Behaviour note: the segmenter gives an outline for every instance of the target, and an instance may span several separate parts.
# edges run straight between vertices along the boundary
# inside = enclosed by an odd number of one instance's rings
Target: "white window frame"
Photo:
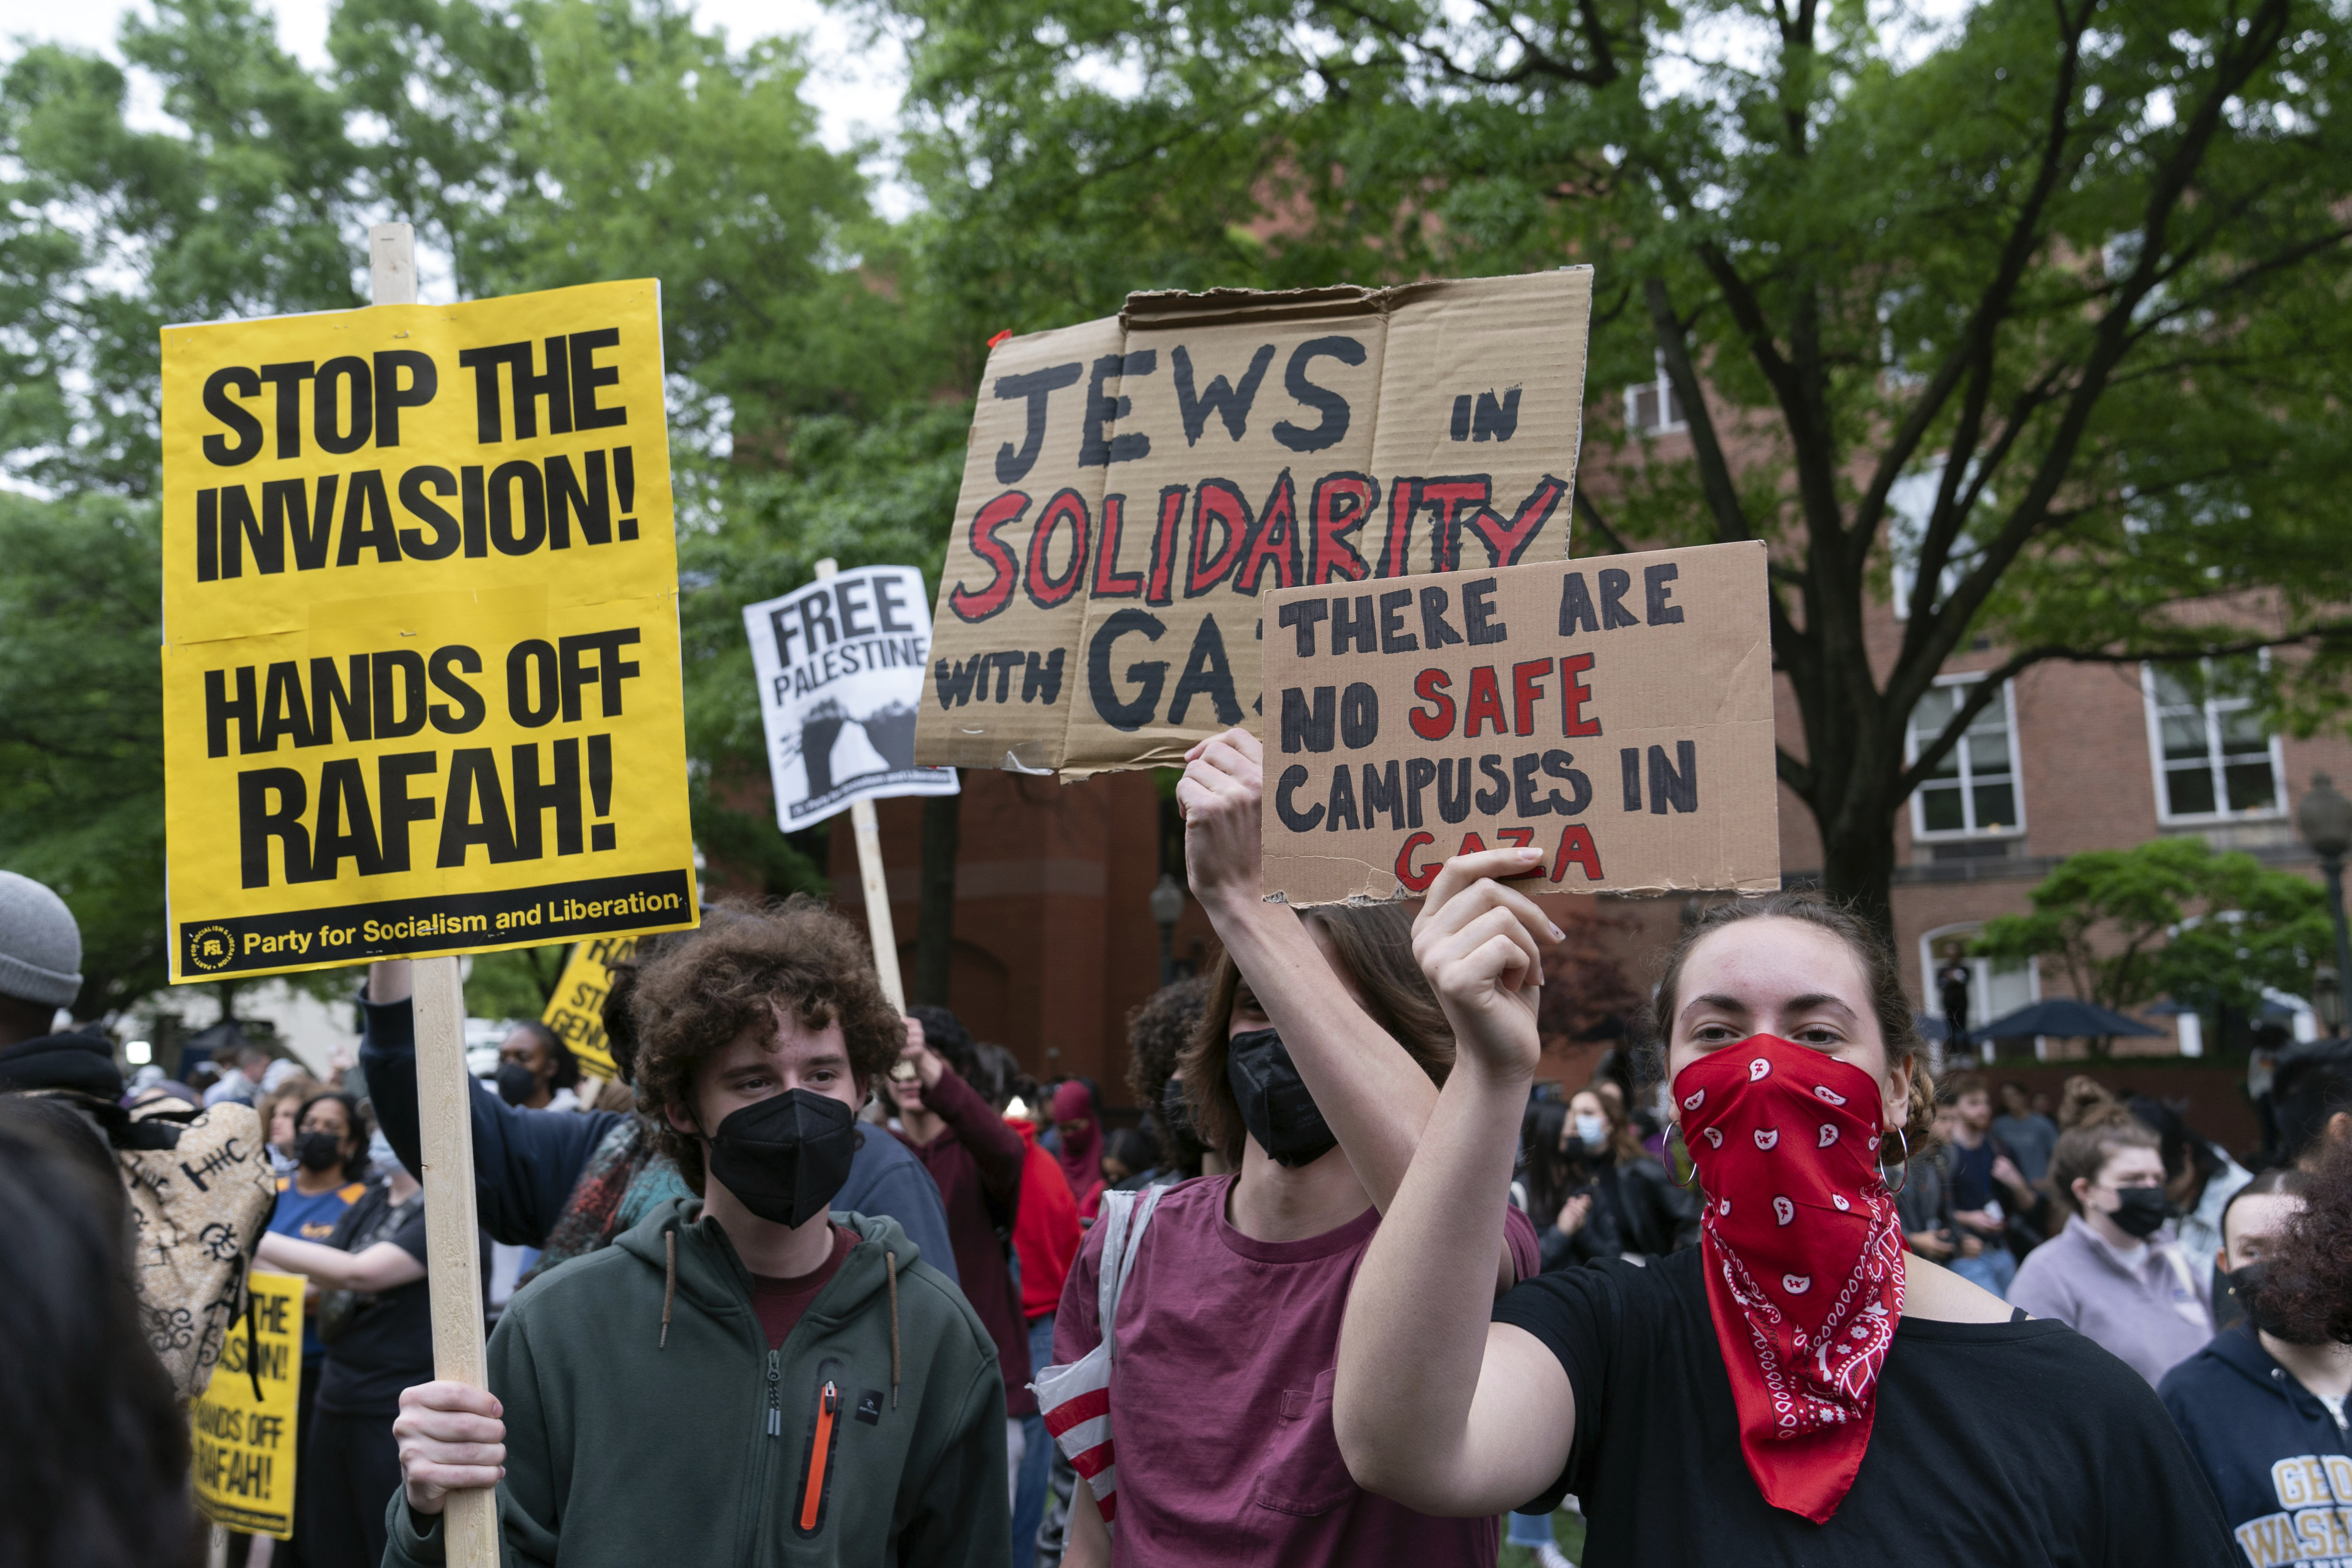
[[[1655,378],[1653,382],[1628,384],[1624,392],[1625,424],[1629,431],[1652,435],[1680,434],[1688,428],[1686,419],[1666,417],[1677,408],[1677,401],[1664,363],[1663,351],[1654,353]],[[1638,395],[1645,390],[1655,392],[1661,419],[1657,424],[1643,425],[1638,416]]]
[[[2140,674],[2152,786],[2158,824],[2167,826],[2276,820],[2286,816],[2286,779],[2281,737],[2274,731],[2268,737],[2267,752],[2273,780],[2273,805],[2246,811],[2228,809],[2226,782],[2221,771],[2219,716],[2223,710],[2239,710],[2252,704],[2244,698],[2216,699],[2209,689],[2201,706],[2208,746],[2207,765],[2212,776],[2217,809],[2208,814],[2175,814],[2170,810],[2158,698],[2155,689],[2156,661],[2142,661]],[[2200,659],[2200,668],[2210,683],[2211,658]],[[2258,655],[2263,667],[2267,668],[2269,658],[2266,648]]]
[[[2026,808],[2021,773],[2021,753],[2016,720],[2014,681],[2004,681],[2000,702],[2009,737],[2010,775],[2018,820],[1995,829],[1965,826],[1959,829],[1929,830],[1925,826],[1924,793],[1928,780],[1913,791],[1910,799],[1912,837],[1919,843],[1945,843],[1979,840],[1998,841],[2022,837],[2026,833]],[[1959,784],[1965,820],[1974,816],[1973,776],[1964,735],[1955,748],[1960,759]],[[1921,738],[1916,730],[1916,714],[1906,721],[1905,757],[1906,768],[1916,762]],[[1984,679],[1984,671],[1939,676],[1933,684],[1937,688],[1969,685]]]

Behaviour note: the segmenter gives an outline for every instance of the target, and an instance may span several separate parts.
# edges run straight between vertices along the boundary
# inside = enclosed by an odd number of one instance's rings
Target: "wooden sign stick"
[[[903,1014],[907,1005],[899,966],[886,872],[879,845],[877,816],[872,800],[862,798],[853,802],[850,809],[877,977],[887,999]],[[832,557],[816,562],[814,573],[820,581],[834,576],[839,568]]]
[[[457,956],[415,960],[413,1004],[423,1169],[420,1173],[426,1211],[436,1378],[487,1387],[468,1075],[465,1065],[465,1005]],[[448,1568],[499,1568],[499,1546],[495,1489],[474,1489],[449,1493],[444,1515]],[[373,225],[369,235],[373,302],[378,305],[416,303],[414,229],[407,224]]]

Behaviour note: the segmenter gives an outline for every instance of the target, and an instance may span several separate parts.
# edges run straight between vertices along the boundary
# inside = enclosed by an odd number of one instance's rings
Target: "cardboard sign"
[[[538,943],[577,936],[691,926],[698,917],[686,791],[675,563],[656,284],[644,280],[447,306],[402,306],[163,330],[163,405],[167,851],[175,983]]]
[[[1528,885],[1540,891],[1770,890],[1779,887],[1776,765],[1764,545],[1745,542],[1364,584],[1275,593],[1266,598],[1264,889],[1296,905],[1398,898],[1424,891],[1446,858],[1484,848],[1538,846],[1548,853]]]
[[[1258,729],[1261,593],[1566,558],[1580,438],[1591,269],[1579,267],[1523,277],[1276,293],[1135,294],[1120,317],[1003,342],[990,355],[934,616],[938,630],[915,752],[922,763],[1086,773],[1176,762],[1194,741],[1236,723]]]
[[[913,567],[875,566],[843,572],[773,600],[745,606],[743,616],[757,674],[779,826],[788,832],[812,826],[863,799],[956,794],[959,785],[954,769],[917,766],[915,734],[931,638],[920,571]]]
[[[609,1050],[602,1013],[611,982],[611,968],[631,957],[637,945],[635,938],[596,938],[575,945],[559,982],[555,996],[541,1020],[567,1043],[583,1072],[608,1080],[618,1078],[618,1068]]]
[[[243,1321],[234,1324],[208,1387],[192,1402],[194,1488],[199,1510],[209,1521],[240,1531],[289,1541],[292,1536],[297,1461],[301,1443],[298,1425],[305,1278],[255,1269],[249,1274],[258,1355],[252,1358]]]

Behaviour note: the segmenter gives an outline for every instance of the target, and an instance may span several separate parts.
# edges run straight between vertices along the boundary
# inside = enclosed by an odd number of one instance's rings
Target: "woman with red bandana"
[[[1335,1426],[1351,1472],[1364,1487],[1432,1514],[1547,1510],[1572,1491],[1589,1520],[1586,1568],[1654,1563],[1883,1566],[1906,1555],[1955,1563],[2231,1565],[2237,1553],[2182,1442],[2140,1377],[2071,1329],[2032,1320],[1942,1268],[1907,1253],[1884,1173],[1924,1141],[1932,1112],[1907,996],[1887,949],[1861,920],[1811,896],[1784,894],[1714,907],[1669,957],[1653,1020],[1704,1207],[1700,1246],[1643,1268],[1616,1260],[1532,1279],[1492,1300],[1474,1267],[1494,1251],[1494,1196],[1507,1190],[1517,1121],[1537,1063],[1540,911],[1495,878],[1524,870],[1523,850],[1458,857],[1441,871],[1416,924],[1415,949],[1454,1027],[1460,1053],[1402,1184],[1356,1277],[1335,1387]]]

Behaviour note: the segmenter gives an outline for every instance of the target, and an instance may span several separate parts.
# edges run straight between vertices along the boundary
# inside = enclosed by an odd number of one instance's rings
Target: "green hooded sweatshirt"
[[[670,1199],[605,1249],[568,1262],[514,1296],[488,1345],[488,1385],[504,1405],[508,1454],[499,1494],[504,1564],[756,1568],[789,1564],[1008,1567],[1010,1542],[1004,1397],[994,1342],[958,1289],[927,1263],[891,1218],[835,1214],[861,1237],[778,1351],[771,1352],[751,1302],[751,1279],[720,1226],[702,1217],[699,1200]],[[412,1514],[402,1490],[391,1501],[385,1568],[445,1564],[442,1519]]]

